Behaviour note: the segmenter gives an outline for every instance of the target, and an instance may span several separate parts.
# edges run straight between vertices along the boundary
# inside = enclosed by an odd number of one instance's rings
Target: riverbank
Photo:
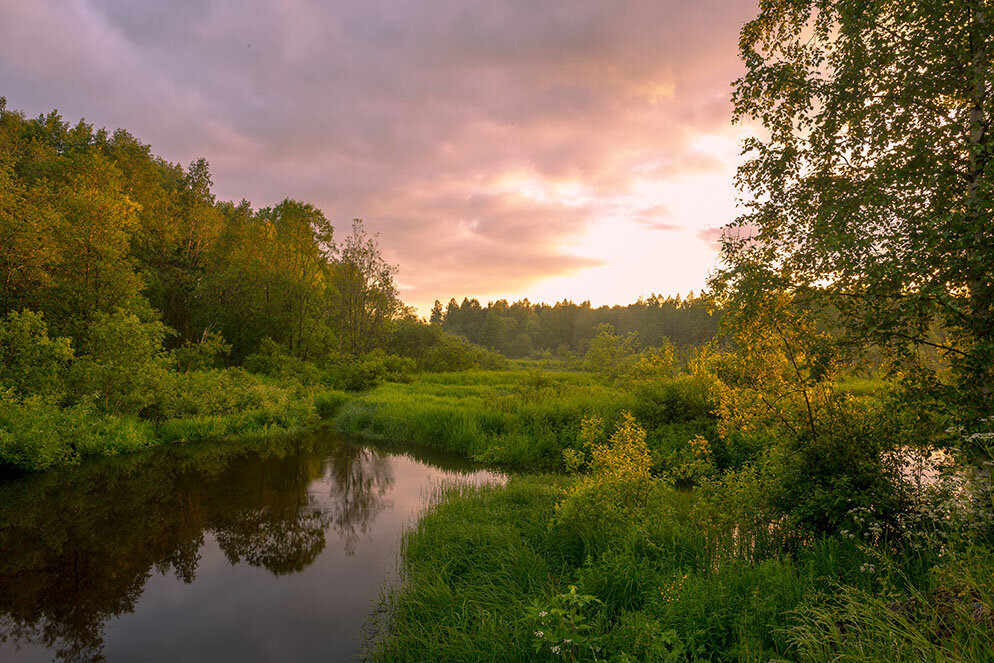
[[[389,451],[352,441],[326,429],[307,434],[270,436],[260,439],[161,446],[139,453],[97,458],[0,481],[0,660],[9,663],[61,660],[106,662],[210,660],[215,662],[354,661],[362,649],[371,608],[385,582],[395,577],[396,551],[405,525],[420,514],[436,486],[499,482],[504,479],[455,455],[409,449]]]
[[[591,374],[435,375],[408,385],[385,385],[346,404],[334,420],[342,429],[365,435],[431,444],[528,472],[503,486],[451,491],[403,537],[402,582],[385,599],[389,625],[370,655],[376,661],[456,660],[749,661],[988,661],[994,659],[994,572],[989,481],[965,488],[950,482],[884,489],[894,477],[852,445],[828,447],[825,456],[796,461],[779,457],[787,445],[720,431],[707,385],[691,375],[627,386]],[[899,429],[881,413],[888,406],[879,387],[862,381],[851,399],[856,414],[885,432]],[[813,514],[839,512],[838,521],[821,523]]]
[[[239,369],[196,371],[172,375],[156,394],[154,404],[142,415],[110,413],[91,400],[84,399],[67,407],[54,400],[34,397],[20,398],[10,393],[0,395],[0,465],[11,471],[39,471],[76,463],[85,458],[132,453],[163,444],[258,438],[311,430],[334,414],[350,397],[346,392],[325,387],[319,383],[255,375]]]

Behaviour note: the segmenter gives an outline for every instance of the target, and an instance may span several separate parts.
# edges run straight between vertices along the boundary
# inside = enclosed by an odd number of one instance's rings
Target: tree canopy
[[[747,72],[735,83],[735,119],[760,123],[760,136],[746,141],[737,180],[747,210],[727,229],[723,252],[727,267],[714,279],[719,294],[747,302],[753,289],[784,290],[840,312],[848,340],[878,343],[906,359],[925,346],[939,348],[955,370],[954,401],[979,414],[990,409],[994,374],[994,232],[992,224],[992,70],[990,64],[992,6],[985,0],[763,0],[759,15],[741,30],[740,50]]]

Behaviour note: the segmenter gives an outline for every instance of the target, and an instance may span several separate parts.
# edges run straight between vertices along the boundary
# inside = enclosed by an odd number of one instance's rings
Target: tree
[[[222,208],[227,218],[227,226],[212,250],[206,277],[199,296],[211,305],[205,307],[204,327],[218,326],[226,341],[232,342],[235,357],[242,357],[256,350],[260,341],[267,336],[300,358],[312,357],[328,345],[329,288],[333,251],[333,228],[320,210],[307,203],[287,199],[272,208],[263,208],[254,214],[246,202],[236,207],[228,205]]]
[[[50,323],[60,321],[64,327],[78,337],[85,322],[96,312],[107,312],[132,305],[139,296],[141,282],[129,256],[130,241],[136,222],[136,207],[122,191],[121,174],[108,159],[93,151],[70,154],[62,167],[64,176],[53,192],[54,206],[58,216],[51,237],[55,252],[51,273],[54,283],[45,308],[52,312]]]
[[[62,392],[62,375],[73,354],[69,338],[50,338],[42,314],[26,310],[21,312],[12,311],[4,318],[0,318],[0,389],[12,388],[20,396],[38,395],[56,398]]]
[[[430,314],[430,325],[441,327],[444,321],[445,317],[440,301],[436,299]]]
[[[13,159],[0,152],[0,308],[0,313],[4,315],[36,300],[39,292],[51,285],[50,268],[53,258],[53,248],[47,240],[50,232],[51,216],[46,207],[38,204],[38,200],[45,198],[36,190],[32,191],[17,179],[14,169]]]
[[[119,310],[112,313],[95,313],[87,331],[81,354],[72,366],[70,379],[78,396],[93,396],[103,411],[118,414],[136,414],[154,402],[166,378],[167,357],[161,348],[168,329],[156,319],[143,320],[133,313]]]
[[[345,239],[333,270],[333,283],[337,291],[338,303],[339,341],[341,349],[354,355],[358,355],[369,350],[383,337],[387,325],[402,308],[394,278],[397,268],[385,262],[381,255],[375,238],[368,236],[360,219],[354,219],[351,234]]]
[[[848,340],[858,343],[876,342],[907,359],[922,347],[937,346],[951,362],[956,376],[953,400],[973,413],[990,412],[994,379],[994,229],[992,222],[992,70],[990,65],[992,8],[988,0],[765,0],[756,19],[743,26],[739,48],[748,72],[735,83],[735,120],[758,120],[768,137],[748,139],[743,147],[748,159],[736,175],[747,209],[727,230],[722,254],[728,266],[714,282],[716,293],[741,301],[750,297],[748,283],[770,291],[781,290],[840,311]],[[945,340],[928,333],[936,322],[949,332]]]

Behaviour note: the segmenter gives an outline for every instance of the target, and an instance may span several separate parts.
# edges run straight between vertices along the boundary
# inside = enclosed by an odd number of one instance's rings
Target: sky
[[[378,235],[385,258],[400,267],[397,278],[403,299],[425,313],[435,299],[476,297],[484,302],[498,298],[624,304],[653,293],[672,295],[699,292],[716,263],[718,229],[736,216],[734,174],[744,127],[731,124],[731,83],[744,71],[737,54],[738,29],[758,11],[753,0],[268,0],[0,0],[0,96],[31,117],[56,109],[71,123],[83,118],[97,127],[126,128],[164,158],[185,165],[202,156],[210,161],[217,197],[267,207],[287,197],[313,202],[345,233],[356,216]]]

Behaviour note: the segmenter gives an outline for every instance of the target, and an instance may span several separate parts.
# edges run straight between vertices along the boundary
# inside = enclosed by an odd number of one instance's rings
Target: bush
[[[653,488],[651,473],[651,457],[646,441],[646,432],[629,413],[625,413],[619,426],[609,440],[603,441],[603,422],[596,418],[584,419],[580,438],[590,450],[590,473],[568,490],[565,497],[556,507],[555,526],[567,536],[580,539],[588,552],[595,551],[620,538],[636,524]]]
[[[410,382],[416,365],[413,359],[387,354],[378,348],[357,359],[341,358],[329,363],[329,367],[322,380],[324,384],[339,389],[350,391],[366,391],[384,382]]]
[[[309,385],[318,383],[323,375],[321,371],[315,364],[303,360],[287,352],[281,345],[267,336],[261,342],[256,352],[246,356],[242,366],[248,371],[288,381],[295,381]]]
[[[264,407],[279,406],[287,401],[301,396],[299,386],[295,383],[273,384],[240,369],[204,370],[168,375],[156,405],[157,417],[169,419],[188,417],[221,416]]]
[[[147,448],[155,442],[152,425],[132,417],[120,417],[101,414],[87,401],[64,409],[35,397],[20,399],[7,392],[0,400],[0,463],[22,470],[33,471],[74,463],[84,456],[113,455]]]
[[[666,424],[713,418],[716,405],[708,379],[703,376],[679,376],[662,380],[641,380],[634,383],[636,402],[632,413],[645,425],[651,428]]]
[[[492,370],[498,370],[506,368],[509,363],[502,355],[449,334],[443,334],[439,339],[438,343],[430,348],[419,363],[419,369],[431,372],[445,372],[475,370],[479,369]]]
[[[73,355],[69,338],[50,338],[42,314],[26,310],[22,312],[10,312],[5,319],[0,320],[0,385],[12,389],[20,396],[37,395],[56,399],[63,391],[63,373]]]
[[[120,310],[115,313],[97,313],[87,330],[82,353],[71,367],[70,382],[77,400],[89,395],[103,412],[119,414],[137,414],[155,401],[167,377],[166,368],[168,360],[161,346],[168,330],[160,321],[142,321],[135,314]]]
[[[186,342],[180,347],[173,350],[173,354],[177,370],[181,372],[193,370],[201,370],[222,367],[224,361],[230,353],[231,347],[218,332],[205,332],[199,343]]]

